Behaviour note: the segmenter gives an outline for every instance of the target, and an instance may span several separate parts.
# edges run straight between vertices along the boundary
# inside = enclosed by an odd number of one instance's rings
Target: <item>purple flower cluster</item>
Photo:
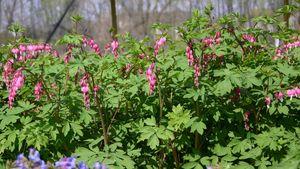
[[[14,164],[16,168],[21,169],[27,169],[31,168],[36,169],[36,168],[43,169],[48,169],[48,167],[45,162],[46,161],[41,160],[40,155],[38,151],[32,148],[31,147],[28,158],[29,160],[28,162],[27,158],[26,158],[23,153],[17,156],[17,159]]]
[[[48,165],[44,162],[46,161],[41,160],[39,152],[33,148],[31,148],[30,150],[29,148],[29,153],[28,158],[25,157],[23,153],[18,155],[13,167],[15,168],[22,169],[44,169],[53,168],[49,163]],[[79,162],[76,166],[76,158],[74,157],[65,157],[63,158],[62,158],[58,161],[54,163],[54,168],[59,169],[89,169],[87,165],[83,162]],[[96,162],[93,167],[95,169],[107,169],[107,166],[98,162]]]
[[[76,159],[73,157],[65,157],[59,160],[60,161],[55,162],[55,167],[61,169],[72,169],[76,168]]]

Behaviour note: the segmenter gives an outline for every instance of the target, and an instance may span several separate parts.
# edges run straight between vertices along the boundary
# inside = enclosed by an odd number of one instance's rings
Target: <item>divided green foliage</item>
[[[84,160],[90,165],[97,161],[104,163],[110,168],[192,168],[201,169],[206,167],[235,169],[269,168],[297,168],[300,164],[300,106],[299,93],[291,98],[286,91],[300,88],[300,64],[299,46],[287,50],[279,57],[275,58],[277,49],[282,49],[284,45],[299,41],[299,31],[288,29],[279,22],[280,16],[285,11],[297,10],[293,7],[281,9],[276,17],[259,17],[253,19],[254,27],[245,28],[243,18],[237,14],[229,14],[213,22],[211,16],[211,7],[207,7],[204,13],[195,10],[192,17],[177,28],[180,38],[172,39],[168,34],[169,26],[161,24],[154,25],[154,29],[160,29],[162,34],[154,38],[166,37],[166,42],[159,48],[157,56],[153,55],[155,41],[148,38],[138,40],[128,34],[118,36],[119,48],[117,49],[118,59],[110,49],[100,56],[83,43],[82,34],[67,34],[57,42],[55,48],[68,46],[73,48],[64,52],[60,52],[61,57],[54,57],[52,53],[41,53],[36,57],[25,62],[15,61],[13,65],[14,70],[24,66],[23,74],[26,78],[23,86],[17,91],[12,109],[7,104],[10,94],[5,83],[5,79],[1,76],[0,95],[0,161],[13,160],[18,153],[26,151],[31,146],[39,150],[43,159],[54,161],[64,156],[77,156],[79,161]],[[0,61],[4,65],[8,60],[17,57],[10,51],[22,44],[29,44],[33,41],[22,38],[11,44],[1,46],[0,52],[1,56]],[[152,63],[156,63],[150,75],[155,75],[156,80],[153,93],[149,91],[149,76],[146,72]],[[40,100],[35,99],[34,88],[38,81],[43,83],[42,94]],[[82,93],[84,89],[81,79],[88,75],[88,98]],[[258,27],[258,25],[272,25],[279,29],[272,32]],[[193,63],[189,66],[186,54],[190,50],[193,54]],[[69,62],[65,63],[63,58],[72,52]],[[279,47],[274,46],[274,39],[279,39],[281,43]],[[282,99],[276,97],[279,91],[283,93]],[[90,100],[90,108],[85,107],[86,100]],[[253,41],[246,39],[245,35],[256,39]],[[15,25],[10,29],[17,31],[19,27]],[[195,78],[198,70],[199,86]],[[81,18],[73,18],[78,23]],[[267,98],[271,99],[269,104]]]

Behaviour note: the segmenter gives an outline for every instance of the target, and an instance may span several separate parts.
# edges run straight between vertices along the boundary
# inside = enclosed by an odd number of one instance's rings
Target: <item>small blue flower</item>
[[[80,162],[78,165],[78,169],[88,169],[88,167],[84,162]]]
[[[60,159],[60,161],[56,162],[55,163],[55,167],[62,169],[71,169],[76,168],[76,158],[72,157],[67,157]]]
[[[40,157],[40,155],[38,151],[33,148],[30,148],[29,151],[29,156],[28,157],[30,161],[37,162],[41,160]]]
[[[98,162],[97,161],[94,165],[94,169],[107,169],[107,167],[105,165]]]

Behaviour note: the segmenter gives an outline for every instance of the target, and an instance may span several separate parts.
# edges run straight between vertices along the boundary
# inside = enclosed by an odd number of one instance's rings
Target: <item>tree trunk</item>
[[[117,22],[116,7],[116,1],[114,0],[110,0],[111,6],[111,17],[112,21],[111,19],[112,23],[112,36],[114,40],[116,37],[117,31],[118,33]]]
[[[291,14],[288,13],[284,14],[284,20],[286,24],[287,29],[289,26],[289,19],[290,15]],[[289,0],[284,0],[284,5],[289,5]]]
[[[73,4],[74,4],[75,0],[71,0],[69,4],[62,15],[57,23],[56,23],[54,28],[51,32],[46,40],[46,43],[48,43],[51,39],[62,22],[67,13]]]
[[[234,0],[227,0],[226,4],[227,2],[227,11],[228,13],[232,13],[233,11],[233,2],[232,1]]]

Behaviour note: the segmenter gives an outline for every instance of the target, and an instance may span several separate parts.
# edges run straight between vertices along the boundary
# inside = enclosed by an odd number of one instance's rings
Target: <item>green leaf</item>
[[[218,95],[222,96],[226,94],[227,93],[232,92],[230,91],[234,88],[233,87],[229,79],[226,79],[220,82],[215,85],[216,91],[214,92]]]
[[[82,131],[83,127],[76,123],[70,123],[73,131],[78,134],[78,135],[83,136],[83,132]]]
[[[149,126],[156,126],[156,121],[154,117],[153,116],[150,118],[145,119],[144,123]]]
[[[287,106],[279,106],[278,108],[278,112],[282,114],[288,115],[289,109]]]
[[[182,168],[187,169],[191,169],[195,168],[196,165],[198,165],[198,162],[187,162],[189,163],[185,163],[182,167]]]
[[[62,127],[62,131],[64,135],[65,136],[66,136],[70,130],[70,126],[68,122],[67,121],[64,125],[63,129]]]
[[[206,127],[205,122],[204,124],[201,120],[200,122],[194,122],[191,127],[191,132],[195,132],[196,130],[201,136],[203,134],[204,130],[205,128],[206,130]]]
[[[154,148],[155,150],[158,145],[159,145],[159,141],[158,137],[154,134],[153,134],[148,141],[148,146],[149,144],[150,148],[154,150]]]
[[[216,144],[216,145],[213,151],[216,155],[221,156],[223,156],[227,154],[231,154],[231,149],[228,147],[223,147],[219,144]]]
[[[209,157],[205,156],[206,157],[202,157],[200,160],[201,164],[207,166],[211,164],[211,162]]]
[[[250,158],[255,159],[257,157],[261,155],[262,151],[259,147],[256,147],[256,148],[249,150],[251,151],[246,152],[242,152],[242,156],[238,158],[241,159],[246,159]]]

